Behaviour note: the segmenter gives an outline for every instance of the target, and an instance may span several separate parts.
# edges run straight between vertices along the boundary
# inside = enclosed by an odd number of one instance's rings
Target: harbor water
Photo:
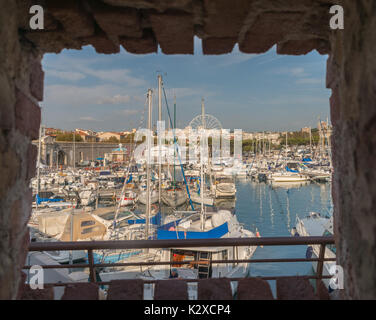
[[[255,182],[249,179],[237,179],[236,184],[237,192],[235,209],[235,213],[240,223],[243,223],[246,228],[252,231],[258,230],[261,237],[266,237],[291,236],[290,231],[295,225],[296,217],[303,218],[313,211],[318,212],[323,215],[331,215],[332,208],[331,195],[331,187],[330,183],[325,183],[321,184],[315,183],[284,183],[276,184]],[[306,275],[313,274],[312,262],[295,262],[293,263],[257,263],[251,264],[251,271],[250,276],[283,276]],[[306,254],[307,246],[265,246],[263,247],[258,247],[251,259],[292,258],[305,258]],[[275,281],[270,281],[271,287],[275,295]]]

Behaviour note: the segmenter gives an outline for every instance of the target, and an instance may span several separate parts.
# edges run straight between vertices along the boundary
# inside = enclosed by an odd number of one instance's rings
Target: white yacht
[[[318,213],[312,211],[308,216],[302,219],[297,217],[296,226],[291,232],[293,236],[333,236],[333,216],[322,216]],[[319,257],[320,245],[311,245],[313,246],[308,246],[306,255],[307,259],[312,257],[317,258]],[[327,245],[325,252],[325,258],[336,258],[336,249],[335,245]],[[323,275],[330,275],[330,268],[336,265],[336,261],[328,261],[324,262]],[[312,262],[315,273],[317,270],[317,262]],[[323,281],[328,288],[329,286],[329,279],[323,279]]]
[[[178,277],[188,279],[217,278],[224,277],[229,278],[246,277],[249,272],[249,263],[232,263],[216,264],[211,262],[215,260],[250,259],[256,250],[256,246],[244,246],[240,247],[211,247],[187,248],[151,249],[142,256],[136,256],[125,261],[132,262],[136,260],[158,262],[186,262],[183,264],[140,267],[107,268],[98,274],[103,282],[118,279],[132,279],[136,278],[146,280],[161,280],[170,278],[172,269],[177,268]],[[236,216],[231,214],[229,210],[220,210],[218,212],[193,214],[185,218],[165,224],[157,229],[157,239],[195,239],[228,238],[255,237],[254,233],[242,227],[237,220]],[[188,283],[188,295],[191,300],[197,299],[197,283]],[[148,300],[153,298],[153,285],[145,286],[144,298]],[[232,290],[235,295],[237,286],[232,282]]]

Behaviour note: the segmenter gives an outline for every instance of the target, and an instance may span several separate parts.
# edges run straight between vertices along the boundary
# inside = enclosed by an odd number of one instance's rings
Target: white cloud
[[[297,84],[319,84],[323,83],[323,79],[319,78],[301,78],[296,81]]]
[[[307,76],[307,73],[306,73],[304,68],[302,67],[296,67],[292,68],[280,68],[274,71],[275,74],[283,74],[298,77],[303,77]]]
[[[100,98],[97,102],[99,104],[125,104],[130,102],[131,101],[131,97],[128,95],[124,95],[124,96],[117,94],[111,97]]]
[[[86,117],[81,117],[77,120],[81,121],[96,122],[101,121],[103,120],[96,119],[90,116],[84,116]]]
[[[71,71],[64,71],[52,69],[47,69],[49,70],[46,70],[47,75],[65,80],[72,81],[76,81],[84,79],[86,77],[83,73]]]
[[[122,114],[127,116],[134,115],[140,113],[140,110],[132,109],[125,109],[127,110],[122,110]]]

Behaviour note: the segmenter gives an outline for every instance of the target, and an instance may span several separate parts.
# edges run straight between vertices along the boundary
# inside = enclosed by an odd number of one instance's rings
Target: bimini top
[[[151,218],[150,219],[150,224],[157,225],[161,225],[161,214],[159,211],[156,215]],[[146,219],[129,219],[131,220],[127,220],[128,224],[132,225],[135,224],[146,224]]]
[[[220,238],[229,232],[228,225],[227,221],[225,223],[219,226],[208,231],[172,231],[164,230],[160,228],[157,231],[157,239],[159,240],[172,239],[176,240],[177,239],[211,239]]]

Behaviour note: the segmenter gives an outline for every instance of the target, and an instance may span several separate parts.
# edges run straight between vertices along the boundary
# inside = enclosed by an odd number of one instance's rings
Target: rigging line
[[[121,202],[124,196],[125,192],[125,187],[127,183],[129,173],[132,161],[134,157],[135,148],[136,144],[135,137],[133,137],[133,143],[131,146],[131,154],[127,169],[126,177],[125,177],[122,190],[120,197],[113,220],[113,229],[110,235],[110,239],[119,236],[119,229],[115,227],[117,227],[116,223],[120,209],[121,205]],[[141,115],[139,126],[139,129],[144,121],[144,115],[146,111],[147,101],[145,101],[144,108]],[[105,250],[103,250],[102,253],[102,263],[105,257]]]
[[[189,198],[189,202],[192,210],[194,211],[195,210],[192,202],[188,185],[181,160],[179,150],[179,146],[178,146],[175,134],[174,135],[174,144],[176,148],[177,153],[179,160],[179,162],[184,180],[184,181],[186,188],[187,193]],[[166,107],[167,107],[168,115],[170,121],[171,129],[172,127],[174,131],[175,129],[175,127],[173,126],[169,108],[166,94],[163,82],[162,85],[162,87],[165,99]]]

